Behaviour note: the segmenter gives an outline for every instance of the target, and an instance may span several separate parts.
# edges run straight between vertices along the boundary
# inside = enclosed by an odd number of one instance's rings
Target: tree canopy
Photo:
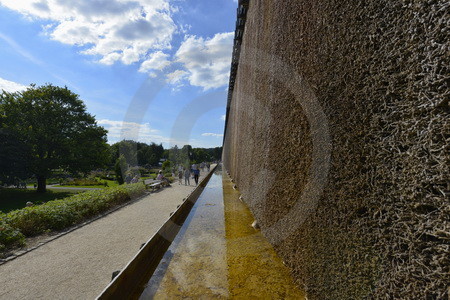
[[[86,172],[104,165],[108,158],[108,146],[106,142],[106,130],[102,127],[97,125],[94,117],[86,112],[86,107],[78,95],[72,92],[66,87],[59,87],[49,84],[37,87],[33,85],[24,92],[9,93],[4,91],[0,94],[0,126],[4,135],[14,136],[15,140],[10,143],[9,152],[2,151],[10,168],[15,168],[11,164],[17,161],[18,155],[23,156],[24,162],[20,167],[28,169],[38,179],[38,191],[44,192],[47,178],[53,169],[63,169],[73,172]],[[21,148],[23,153],[14,153],[10,148]]]
[[[163,156],[176,164],[181,164],[188,165],[191,163],[199,163],[208,161],[221,160],[222,151],[222,147],[210,148],[194,148],[190,145],[184,145],[181,149],[176,145],[167,151]]]
[[[164,149],[161,143],[158,145],[154,143],[147,144],[142,142],[138,142],[131,140],[123,140],[116,143],[111,146],[112,158],[112,163],[119,159],[120,154],[124,156],[126,163],[132,166],[152,166],[157,165],[163,155]]]

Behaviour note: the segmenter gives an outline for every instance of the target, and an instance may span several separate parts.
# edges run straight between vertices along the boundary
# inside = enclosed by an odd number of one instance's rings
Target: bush
[[[7,249],[8,248],[14,246],[23,246],[25,243],[25,237],[19,230],[15,229],[5,222],[4,218],[5,214],[1,214],[3,215],[0,215],[0,253]]]
[[[92,191],[82,193],[60,200],[50,201],[44,204],[36,206],[28,207],[18,210],[12,211],[5,215],[3,219],[8,225],[24,234],[26,236],[31,236],[39,234],[49,230],[60,230],[78,223],[87,218],[92,217],[113,207],[141,195],[145,192],[145,187],[141,184],[132,184],[129,185]]]
[[[172,165],[171,161],[167,160],[163,162],[162,165],[162,169],[165,170],[169,170],[171,169],[171,165]]]
[[[124,184],[124,176],[128,168],[125,157],[121,154],[115,163],[115,167],[114,167],[116,179],[119,184],[120,185]]]

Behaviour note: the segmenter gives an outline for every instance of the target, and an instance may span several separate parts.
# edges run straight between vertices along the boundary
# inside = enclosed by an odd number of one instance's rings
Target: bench
[[[143,181],[144,185],[145,185],[146,189],[150,189],[152,192],[158,189],[159,189],[164,186],[164,183],[160,181],[156,180],[147,180]]]
[[[162,187],[162,183],[160,182],[154,182],[156,183],[149,184],[148,187],[149,188],[152,190],[150,191],[154,191],[161,188]]]

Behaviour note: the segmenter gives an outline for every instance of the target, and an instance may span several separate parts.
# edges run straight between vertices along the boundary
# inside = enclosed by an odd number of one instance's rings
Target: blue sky
[[[49,83],[67,87],[79,95],[86,104],[89,112],[96,116],[98,123],[109,130],[108,141],[112,143],[127,138],[147,142],[163,143],[166,148],[175,145],[181,146],[188,143],[195,147],[210,147],[221,146],[234,27],[236,2],[232,0],[83,0],[76,1],[54,0],[0,0],[0,88],[9,91],[21,90],[33,82],[38,85]]]

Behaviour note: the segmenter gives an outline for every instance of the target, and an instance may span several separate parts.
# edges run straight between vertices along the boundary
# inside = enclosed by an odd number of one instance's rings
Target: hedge
[[[0,254],[6,249],[13,246],[23,246],[25,243],[25,237],[19,230],[15,229],[8,224],[3,220],[4,214],[0,214]]]
[[[59,200],[50,201],[44,204],[25,208],[13,211],[6,214],[0,213],[0,252],[9,247],[15,245],[23,245],[25,236],[30,237],[47,231],[60,230],[72,226],[109,209],[117,205],[128,201],[145,193],[145,187],[141,184],[131,184],[128,185],[86,192],[78,194]]]

